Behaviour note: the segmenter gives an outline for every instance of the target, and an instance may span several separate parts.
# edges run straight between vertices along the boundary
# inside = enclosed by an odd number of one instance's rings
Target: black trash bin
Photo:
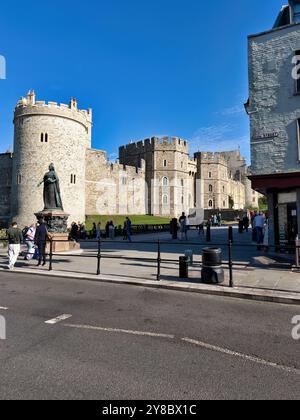
[[[203,248],[202,265],[202,270],[201,274],[203,282],[209,284],[219,284],[224,282],[224,271],[222,267],[222,250],[219,248]]]
[[[179,278],[184,279],[185,279],[189,278],[188,268],[189,264],[189,260],[188,257],[184,256],[180,257],[179,258]]]

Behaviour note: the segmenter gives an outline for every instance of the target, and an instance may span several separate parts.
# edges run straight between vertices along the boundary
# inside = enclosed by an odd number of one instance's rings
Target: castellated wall
[[[190,209],[195,207],[195,177],[197,166],[195,161],[189,159],[188,142],[182,139],[175,137],[165,137],[161,138],[153,137],[153,138],[138,142],[129,144],[120,148],[119,153],[120,163],[128,165],[139,165],[143,158],[146,164],[146,180],[148,188],[148,206],[147,213],[162,216],[178,216],[183,212],[188,213]]]
[[[128,166],[117,163],[113,164],[107,161],[106,152],[90,149],[86,151],[86,215],[134,215],[142,215],[146,214],[147,200],[147,186],[145,180],[145,165],[143,160],[140,161],[141,167]]]
[[[59,177],[64,210],[70,214],[69,223],[73,220],[80,221],[85,221],[85,157],[86,147],[91,145],[91,112],[77,110],[77,102],[72,100],[69,106],[52,102],[47,103],[40,101],[35,101],[34,93],[19,102],[15,110],[14,121],[14,152],[12,184],[12,217],[18,221],[22,227],[35,220],[34,213],[43,210],[43,187],[37,188],[37,184],[41,181],[51,162],[53,162]]]
[[[11,191],[12,169],[12,156],[11,152],[6,154],[0,154],[0,229],[4,227],[8,227],[11,221],[10,207],[11,199]]]

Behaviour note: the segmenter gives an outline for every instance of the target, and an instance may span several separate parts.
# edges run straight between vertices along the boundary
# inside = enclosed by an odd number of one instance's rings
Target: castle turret
[[[43,210],[43,190],[36,187],[48,168],[49,164],[53,162],[59,177],[64,210],[71,215],[69,221],[84,221],[85,217],[85,163],[86,149],[91,147],[91,137],[92,119],[90,111],[78,110],[76,100],[72,99],[69,105],[59,104],[55,102],[36,101],[35,91],[29,91],[27,99],[22,98],[18,103],[14,113],[14,151],[12,197],[12,216],[22,227],[34,221],[34,213]]]

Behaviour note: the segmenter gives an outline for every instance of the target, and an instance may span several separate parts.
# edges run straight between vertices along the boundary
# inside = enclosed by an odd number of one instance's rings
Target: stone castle
[[[34,221],[34,213],[43,209],[42,192],[37,186],[51,162],[53,162],[60,179],[64,210],[70,214],[69,222],[76,221],[84,221],[87,215],[150,214],[162,216],[179,216],[183,211],[188,213],[195,208],[228,209],[230,207],[241,210],[247,206],[257,207],[258,201],[258,194],[252,191],[247,176],[248,167],[238,151],[222,153],[197,153],[190,159],[188,142],[179,138],[153,138],[121,147],[119,151],[119,159],[117,163],[108,162],[106,152],[92,149],[92,110],[79,110],[75,99],[71,99],[69,105],[36,100],[35,91],[30,91],[27,96],[20,99],[14,111],[14,149],[12,153],[0,154],[0,226],[7,226],[11,220],[17,220],[22,227]]]

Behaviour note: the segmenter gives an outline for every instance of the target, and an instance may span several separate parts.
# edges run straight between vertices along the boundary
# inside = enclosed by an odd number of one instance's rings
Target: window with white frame
[[[163,185],[164,187],[168,187],[169,185],[169,179],[166,177],[164,177],[163,180]]]

